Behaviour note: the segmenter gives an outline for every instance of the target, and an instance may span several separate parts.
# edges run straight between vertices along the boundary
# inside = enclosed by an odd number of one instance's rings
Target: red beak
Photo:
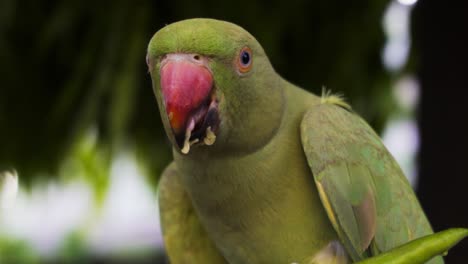
[[[176,137],[184,134],[190,116],[199,108],[210,99],[209,97],[213,84],[213,79],[212,75],[206,66],[192,58],[187,54],[169,54],[164,61],[160,70],[162,94],[166,112],[168,116],[171,127]]]

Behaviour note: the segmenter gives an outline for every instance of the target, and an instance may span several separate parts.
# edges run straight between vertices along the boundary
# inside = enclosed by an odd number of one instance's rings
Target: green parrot
[[[339,97],[326,92],[317,96],[290,83],[276,73],[263,49],[253,36],[239,26],[227,22],[209,19],[190,19],[171,24],[158,31],[150,41],[146,58],[165,131],[173,146],[174,161],[164,170],[159,183],[159,200],[164,242],[171,263],[285,263],[350,263],[383,253],[417,238],[434,233],[412,189],[398,165],[371,127],[352,110],[350,106]],[[428,264],[443,263],[442,257],[435,257]]]

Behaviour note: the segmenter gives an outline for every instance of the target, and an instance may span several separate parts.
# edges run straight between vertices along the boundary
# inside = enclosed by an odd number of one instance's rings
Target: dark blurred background
[[[463,92],[468,88],[467,56],[468,10],[463,1],[395,0],[341,1],[337,0],[239,1],[122,1],[66,1],[0,0],[0,171],[15,169],[19,175],[19,189],[14,202],[0,206],[0,263],[165,263],[160,233],[156,197],[159,174],[171,159],[170,147],[165,137],[145,63],[146,46],[153,34],[165,25],[185,18],[202,17],[222,19],[238,24],[253,34],[263,46],[277,71],[287,79],[315,93],[320,93],[323,87],[343,94],[356,110],[382,135],[384,142],[400,163],[415,188],[425,210],[436,231],[452,227],[468,227],[468,174],[463,166],[467,164],[468,138],[466,99]],[[468,244],[465,240],[449,252],[446,263],[468,263]]]

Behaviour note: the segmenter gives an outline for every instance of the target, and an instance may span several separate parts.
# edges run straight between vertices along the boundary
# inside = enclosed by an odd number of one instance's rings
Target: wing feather
[[[301,138],[304,151],[313,175],[320,196],[330,220],[347,250],[355,261],[366,257],[370,254],[375,255],[393,248],[421,236],[433,233],[429,223],[412,189],[395,160],[383,145],[380,139],[368,124],[350,110],[350,108],[324,101],[324,103],[314,106],[306,112],[301,124]],[[443,263],[441,258],[437,258],[430,263]]]

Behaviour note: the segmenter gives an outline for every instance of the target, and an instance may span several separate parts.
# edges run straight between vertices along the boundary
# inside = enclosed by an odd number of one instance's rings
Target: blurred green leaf
[[[40,259],[38,253],[33,250],[25,241],[4,238],[0,238],[0,263],[14,263],[29,264],[33,264],[40,263]]]
[[[91,263],[89,255],[89,250],[85,240],[82,233],[78,231],[70,233],[68,237],[66,237],[64,242],[59,250],[58,256],[55,257],[60,260],[60,263],[66,264]]]

